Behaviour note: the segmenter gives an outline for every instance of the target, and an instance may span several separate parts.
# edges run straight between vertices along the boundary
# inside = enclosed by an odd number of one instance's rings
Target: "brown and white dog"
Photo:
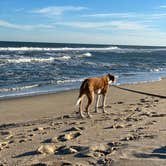
[[[91,114],[89,112],[89,108],[91,105],[94,99],[94,95],[97,94],[96,100],[95,111],[96,112],[98,112],[98,107],[100,96],[101,95],[103,96],[102,105],[103,112],[105,112],[105,107],[106,95],[108,91],[109,87],[109,83],[110,84],[113,82],[115,82],[115,76],[111,75],[112,74],[108,74],[102,77],[94,77],[85,79],[82,84],[80,88],[80,91],[78,99],[76,105],[79,105],[79,112],[81,117],[83,118],[85,117],[82,112],[82,105],[83,97],[86,95],[88,99],[88,104],[87,102],[86,110],[88,117],[91,117]]]

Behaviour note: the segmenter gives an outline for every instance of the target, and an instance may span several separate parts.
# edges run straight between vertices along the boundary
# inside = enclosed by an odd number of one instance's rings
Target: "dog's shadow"
[[[144,153],[141,153],[135,154],[136,157],[141,158],[155,158],[153,157],[161,159],[166,159],[166,146],[164,146],[153,150],[152,153],[148,154]]]
[[[14,158],[18,158],[30,156],[39,155],[40,153],[36,151],[28,151],[30,152],[26,152],[12,157]]]

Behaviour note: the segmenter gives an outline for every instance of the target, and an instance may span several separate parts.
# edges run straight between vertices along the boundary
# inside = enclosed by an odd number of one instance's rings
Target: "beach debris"
[[[43,131],[45,129],[42,127],[36,127],[38,128],[34,128],[33,131]]]
[[[57,139],[60,141],[66,141],[76,138],[82,134],[79,132],[71,132],[66,134],[60,135]]]
[[[45,154],[54,154],[56,150],[57,151],[61,146],[58,146],[54,144],[44,144],[40,146],[37,150],[38,153]]]

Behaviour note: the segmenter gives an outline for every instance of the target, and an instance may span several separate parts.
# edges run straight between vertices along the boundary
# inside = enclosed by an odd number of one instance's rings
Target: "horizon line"
[[[0,39],[0,42],[12,42],[27,43],[35,43],[50,44],[71,44],[80,45],[78,44],[83,45],[106,45],[110,46],[108,45],[115,46],[128,46],[143,47],[141,46],[148,47],[166,47],[166,45],[143,45],[139,44],[141,45],[129,44],[113,44],[109,43],[111,44],[107,43],[88,43],[72,42],[56,42],[40,41],[22,41],[10,40],[12,41],[8,40],[3,40],[1,41]]]

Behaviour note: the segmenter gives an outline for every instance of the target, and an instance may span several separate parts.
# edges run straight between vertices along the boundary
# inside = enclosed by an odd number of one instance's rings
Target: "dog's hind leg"
[[[88,117],[90,117],[91,119],[92,116],[89,111],[90,111],[90,107],[94,98],[94,93],[91,93],[87,95],[88,99],[88,102],[86,107],[86,111],[88,115]]]
[[[81,118],[85,118],[84,114],[83,116],[82,108],[82,104],[83,96],[80,98],[79,105],[79,113],[81,117]]]

